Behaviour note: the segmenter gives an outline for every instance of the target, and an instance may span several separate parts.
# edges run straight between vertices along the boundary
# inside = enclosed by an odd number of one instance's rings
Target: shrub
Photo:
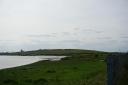
[[[50,70],[46,71],[46,73],[55,73],[57,71],[53,70]]]
[[[8,80],[4,80],[3,83],[7,85],[17,85],[17,82],[16,81],[11,79],[6,79]]]
[[[34,81],[34,85],[48,85],[48,81],[45,79],[39,79]]]

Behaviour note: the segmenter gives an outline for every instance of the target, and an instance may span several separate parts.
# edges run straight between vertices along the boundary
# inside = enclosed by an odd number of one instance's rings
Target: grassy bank
[[[48,61],[42,61],[28,65],[23,66],[14,68],[6,69],[0,71],[0,85],[106,85],[106,64],[104,60],[107,55],[107,54],[96,53],[94,54],[74,54],[70,55],[70,57],[65,58],[60,61],[52,61],[54,62]]]

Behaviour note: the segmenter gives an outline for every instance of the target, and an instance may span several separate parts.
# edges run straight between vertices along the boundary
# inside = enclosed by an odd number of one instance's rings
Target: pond
[[[61,60],[59,59],[63,58],[67,56],[0,56],[0,69],[10,68],[20,66],[29,64],[43,60],[47,60],[54,61]]]

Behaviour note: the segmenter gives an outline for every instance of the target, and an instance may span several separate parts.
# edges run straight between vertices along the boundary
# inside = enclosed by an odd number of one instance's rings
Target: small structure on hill
[[[21,48],[20,54],[21,56],[24,55],[24,52]]]

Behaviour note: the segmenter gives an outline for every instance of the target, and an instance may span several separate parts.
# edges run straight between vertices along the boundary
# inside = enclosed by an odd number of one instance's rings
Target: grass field
[[[98,55],[96,55],[88,56],[84,54],[80,55],[73,55],[69,57],[65,58],[60,61],[42,61],[28,65],[18,67],[14,68],[6,69],[0,71],[0,85],[106,85],[106,63],[103,58],[105,58],[105,55],[96,56]]]

